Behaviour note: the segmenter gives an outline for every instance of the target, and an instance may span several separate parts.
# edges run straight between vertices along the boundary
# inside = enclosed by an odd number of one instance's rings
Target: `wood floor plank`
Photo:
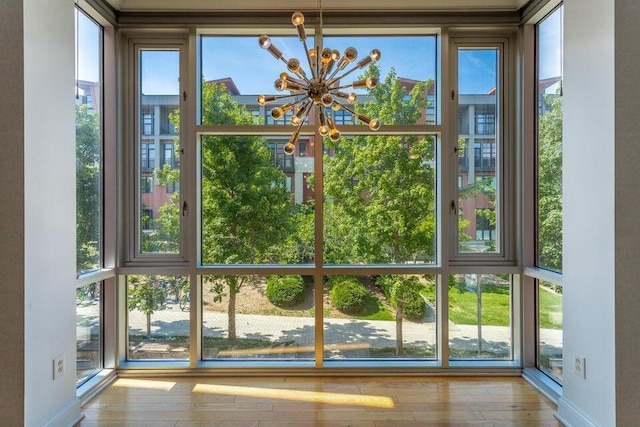
[[[393,427],[421,427],[518,426],[557,427],[561,425],[554,417],[555,406],[520,377],[474,378],[347,377],[343,378],[303,377],[207,377],[164,378],[119,378],[82,408],[86,419],[80,424],[84,427],[104,426],[203,427]]]

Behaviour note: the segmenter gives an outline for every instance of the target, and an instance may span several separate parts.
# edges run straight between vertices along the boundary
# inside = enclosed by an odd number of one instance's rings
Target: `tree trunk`
[[[396,356],[403,356],[403,338],[402,325],[403,305],[403,301],[400,299],[397,300],[396,315]]]
[[[230,287],[228,306],[228,339],[231,341],[235,341],[237,337],[236,336],[236,312],[235,314],[236,297],[237,293]]]
[[[150,339],[151,331],[150,329],[151,325],[151,313],[147,313],[146,317],[147,321],[147,339]]]

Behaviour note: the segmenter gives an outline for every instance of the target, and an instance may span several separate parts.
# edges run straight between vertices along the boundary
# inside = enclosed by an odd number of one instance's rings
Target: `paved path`
[[[333,346],[334,357],[341,357],[345,348],[349,350],[349,357],[367,357],[369,348],[395,347],[395,321],[382,321],[328,318],[324,320],[324,343]],[[314,318],[265,315],[236,314],[237,337],[287,343],[295,342],[297,346],[313,346],[315,337]],[[176,303],[169,302],[161,309],[151,315],[151,330],[153,335],[176,336],[189,336],[189,313],[181,311]],[[424,322],[403,321],[403,340],[407,346],[434,349],[436,342],[436,324],[432,319]],[[511,346],[511,332],[509,327],[485,326],[481,329],[483,350],[499,354],[508,354]],[[474,325],[457,325],[449,322],[450,343],[453,348],[466,351],[478,351],[478,328]],[[203,311],[203,334],[207,337],[225,337],[227,329],[227,313]],[[543,346],[550,353],[560,351],[562,344],[562,330],[544,330],[542,335],[544,339]],[[132,334],[146,335],[146,316],[135,309],[129,313],[129,329]],[[95,305],[88,303],[78,309],[78,316],[89,316],[86,320],[89,327],[91,313],[95,311]]]

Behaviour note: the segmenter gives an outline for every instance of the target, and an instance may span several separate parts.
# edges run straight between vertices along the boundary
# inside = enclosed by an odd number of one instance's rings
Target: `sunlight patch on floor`
[[[174,387],[176,383],[167,381],[145,380],[135,379],[119,378],[113,385],[113,387],[144,389],[158,390],[169,391]]]
[[[364,395],[354,394],[321,392],[300,390],[293,390],[272,388],[252,387],[221,385],[211,384],[196,384],[193,389],[193,393],[204,393],[224,395],[234,395],[239,396],[307,402],[312,403],[323,403],[337,405],[360,405],[368,407],[385,408],[394,408],[394,403],[392,398],[386,396]]]

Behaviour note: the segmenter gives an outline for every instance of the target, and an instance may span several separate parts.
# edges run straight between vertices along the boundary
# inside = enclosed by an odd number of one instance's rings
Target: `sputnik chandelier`
[[[317,108],[319,120],[318,132],[324,137],[328,135],[331,141],[338,141],[341,134],[328,112],[329,108],[335,111],[342,109],[350,113],[360,121],[368,125],[370,129],[375,131],[380,128],[380,121],[355,112],[353,108],[345,104],[354,104],[358,98],[354,92],[346,93],[345,89],[374,88],[377,84],[377,77],[373,76],[341,86],[339,81],[353,72],[380,59],[381,54],[379,50],[373,49],[370,54],[345,71],[348,65],[356,60],[358,53],[354,47],[348,47],[341,56],[339,51],[326,48],[320,50],[320,46],[309,49],[304,25],[304,15],[297,10],[292,16],[292,23],[296,27],[298,36],[304,47],[311,72],[309,77],[301,66],[300,61],[295,58],[285,59],[282,53],[272,42],[268,35],[262,35],[259,39],[259,45],[270,52],[276,59],[281,60],[287,65],[287,69],[296,76],[296,78],[284,71],[274,85],[277,91],[289,91],[288,94],[267,96],[259,94],[257,101],[260,106],[293,97],[292,101],[276,106],[271,111],[271,115],[274,120],[281,120],[290,110],[294,113],[290,119],[291,124],[297,127],[291,138],[284,148],[284,152],[289,155],[293,154],[300,131],[308,116],[313,105]],[[320,15],[320,42],[322,42],[322,15]]]

